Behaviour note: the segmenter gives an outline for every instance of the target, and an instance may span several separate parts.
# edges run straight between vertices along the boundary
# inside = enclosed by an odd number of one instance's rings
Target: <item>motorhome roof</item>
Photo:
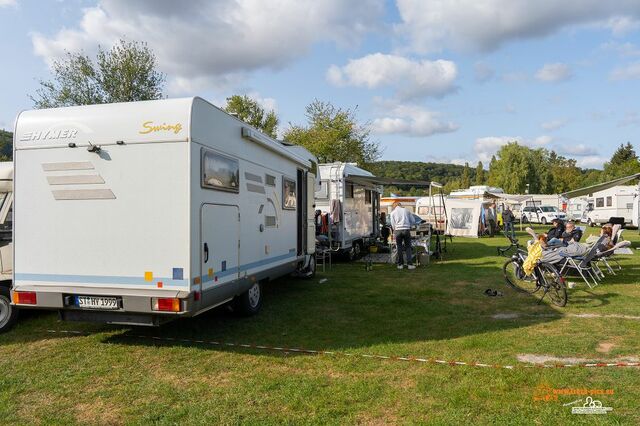
[[[15,150],[74,146],[128,144],[197,141],[197,128],[202,117],[210,117],[207,113],[207,109],[215,109],[220,112],[228,113],[198,97],[80,106],[24,111],[17,116],[15,132]],[[315,157],[302,147],[294,147],[269,137],[235,117],[228,115],[243,124],[243,137],[309,167],[311,161],[315,161]]]

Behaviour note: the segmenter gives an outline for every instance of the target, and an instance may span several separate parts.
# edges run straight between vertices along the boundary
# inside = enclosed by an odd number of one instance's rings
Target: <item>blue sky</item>
[[[39,79],[49,78],[49,64],[68,50],[94,53],[99,44],[107,47],[119,38],[146,41],[157,54],[160,68],[167,76],[168,96],[202,96],[219,105],[232,93],[248,94],[279,113],[282,131],[291,123],[304,123],[304,107],[315,98],[346,108],[357,108],[359,120],[370,124],[373,136],[384,148],[383,159],[483,163],[503,144],[514,139],[530,146],[552,149],[578,160],[579,165],[600,168],[619,144],[629,141],[640,148],[637,136],[640,128],[640,0],[597,1],[593,0],[540,1],[511,0],[197,0],[178,2],[167,0],[40,1],[28,0],[0,0],[0,53],[4,59],[0,79],[0,128],[10,129],[18,111],[32,107],[28,95],[36,91]]]

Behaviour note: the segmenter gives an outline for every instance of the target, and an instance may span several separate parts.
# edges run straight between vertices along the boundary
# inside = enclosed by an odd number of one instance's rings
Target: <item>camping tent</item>
[[[483,206],[487,207],[492,201],[461,199],[455,199],[451,198],[447,200],[448,223],[447,228],[447,235],[477,238],[478,235],[481,213]]]

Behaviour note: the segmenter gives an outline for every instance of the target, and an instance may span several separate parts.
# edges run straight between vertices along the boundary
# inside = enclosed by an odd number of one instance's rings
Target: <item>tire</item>
[[[249,289],[234,299],[233,305],[234,311],[243,316],[251,316],[258,313],[263,303],[263,291],[261,282],[255,282]]]
[[[568,299],[566,287],[564,281],[556,269],[552,265],[545,263],[541,263],[538,267],[541,276],[540,279],[545,281],[548,288],[548,294],[553,304],[560,307],[564,307],[567,303]]]
[[[540,222],[541,222],[542,225],[546,225],[547,224],[547,220],[546,217],[542,217]]]
[[[525,223],[529,223],[529,221],[528,216],[524,215],[523,217],[522,215],[522,222]]]
[[[535,293],[540,288],[536,279],[532,276],[526,277],[519,261],[510,258],[503,266],[503,273],[506,283],[516,290],[522,293],[531,294]]]
[[[9,288],[5,287],[0,287],[0,333],[8,331],[14,326],[17,321],[18,317],[18,310],[16,307],[11,305]]]

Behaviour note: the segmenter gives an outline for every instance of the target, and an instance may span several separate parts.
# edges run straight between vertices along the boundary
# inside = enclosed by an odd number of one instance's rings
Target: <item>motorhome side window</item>
[[[239,192],[239,161],[216,153],[205,149],[202,149],[202,186],[208,188],[234,192]]]
[[[296,209],[297,200],[296,189],[296,181],[292,179],[283,177],[283,197],[282,195],[283,203],[283,209],[294,210]]]
[[[604,198],[596,198],[596,207],[604,207]]]
[[[606,205],[607,207],[611,207],[612,205],[612,198],[611,196],[607,196],[606,199]]]
[[[365,190],[365,204],[371,204],[372,202],[372,191],[370,190]]]

